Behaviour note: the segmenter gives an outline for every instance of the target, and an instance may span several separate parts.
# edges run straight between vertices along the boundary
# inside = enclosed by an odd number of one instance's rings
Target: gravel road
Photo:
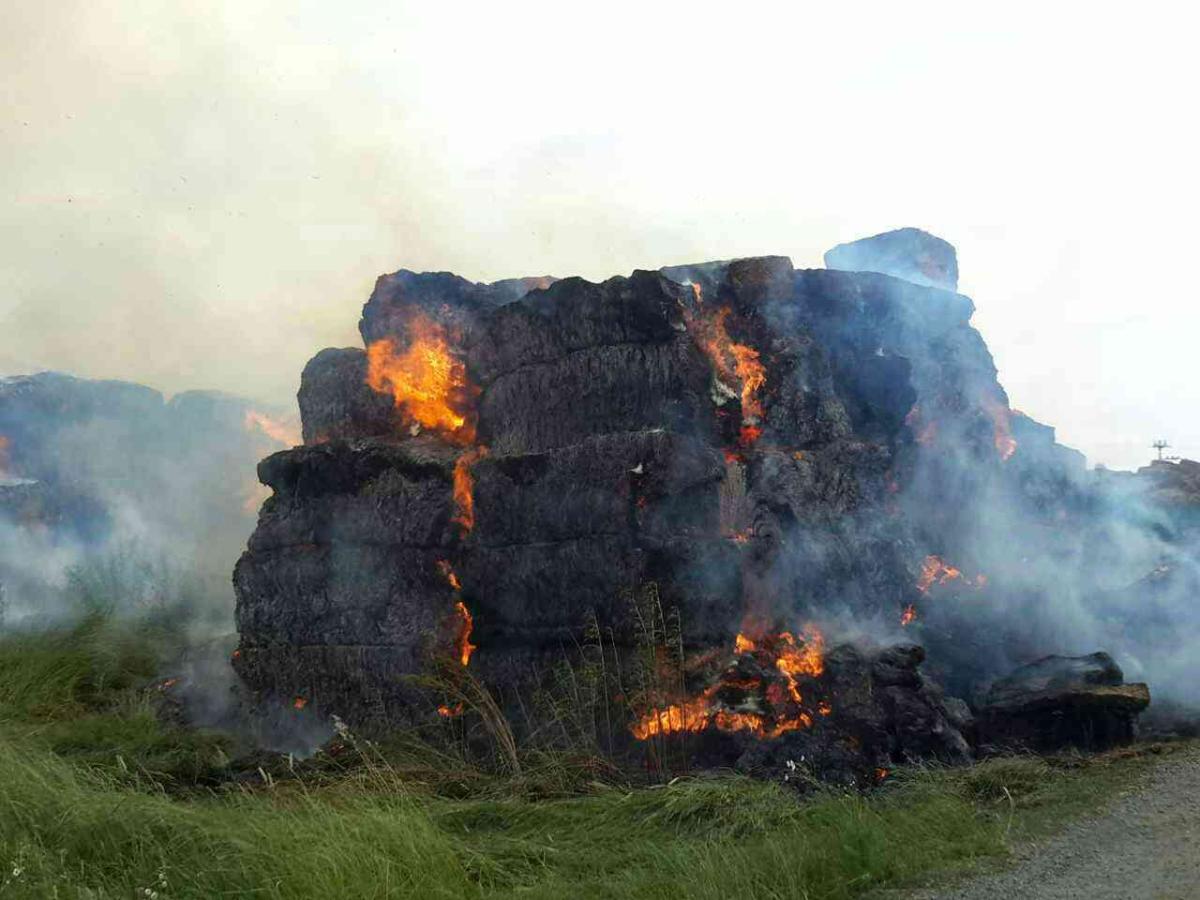
[[[969,881],[951,889],[910,895],[916,900],[1123,900],[1176,900],[1200,898],[1200,750],[1192,750],[1167,758],[1153,769],[1145,781],[1100,816],[1073,824],[1052,840],[1021,850],[1014,868]]]

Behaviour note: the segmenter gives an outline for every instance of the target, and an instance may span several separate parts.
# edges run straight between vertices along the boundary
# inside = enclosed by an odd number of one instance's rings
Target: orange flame
[[[993,422],[994,444],[997,452],[1002,462],[1008,461],[1017,450],[1018,444],[1011,432],[1010,411],[1007,405],[994,398],[987,398],[982,405]]]
[[[470,642],[470,638],[473,628],[473,618],[462,600],[456,602],[455,607],[459,620],[458,632],[455,639],[455,647],[462,665],[467,666],[472,653],[477,647]]]
[[[295,710],[303,710],[307,706],[308,700],[301,696],[296,696],[292,705]]]
[[[488,447],[480,446],[462,453],[456,460],[453,473],[453,493],[456,509],[453,521],[459,525],[464,533],[468,533],[474,528],[475,516],[473,492],[474,482],[472,467],[476,462],[488,455]]]
[[[922,593],[927,593],[934,584],[945,584],[951,581],[962,578],[962,574],[959,569],[943,561],[939,556],[929,555],[923,560],[920,576],[916,585],[917,589]]]
[[[824,637],[814,626],[805,626],[802,641],[788,631],[755,639],[741,632],[735,637],[734,646],[736,655],[753,654],[760,664],[771,663],[785,678],[786,690],[777,681],[767,686],[763,694],[771,707],[770,713],[753,710],[730,709],[719,700],[718,695],[725,687],[752,690],[761,686],[756,679],[748,682],[738,679],[732,667],[697,697],[649,711],[631,726],[631,733],[639,740],[680,732],[698,732],[710,727],[726,732],[750,731],[760,738],[771,739],[791,731],[811,727],[813,720],[812,713],[801,706],[803,699],[797,680],[801,678],[818,678],[824,671]],[[827,702],[818,704],[818,712],[824,716],[833,711]]]
[[[914,621],[917,617],[917,613],[914,604],[908,604],[903,611],[901,616],[900,623],[902,627],[906,627]]]
[[[298,426],[293,422],[273,418],[261,412],[254,410],[247,410],[244,416],[243,425],[246,431],[252,431],[257,430],[273,440],[286,447],[298,446],[302,441]]]
[[[464,707],[463,703],[459,702],[452,706],[444,704],[439,706],[437,710],[438,714],[443,717],[450,718],[456,717],[462,714]]]
[[[742,423],[739,439],[740,445],[745,448],[752,446],[761,435],[761,428],[757,426],[765,413],[758,393],[766,382],[766,372],[757,350],[747,345],[735,342],[729,337],[726,321],[731,314],[730,307],[722,307],[714,312],[688,316],[688,325],[694,332],[698,343],[708,357],[722,383],[740,388]],[[701,286],[692,283],[692,289],[698,304],[702,302]]]
[[[468,445],[474,442],[475,432],[469,413],[475,390],[468,380],[465,365],[451,349],[444,326],[417,312],[408,323],[409,347],[399,354],[395,340],[384,338],[373,342],[367,346],[368,367],[366,382],[375,391],[392,395],[396,407],[403,410],[417,426],[435,431],[455,444]]]

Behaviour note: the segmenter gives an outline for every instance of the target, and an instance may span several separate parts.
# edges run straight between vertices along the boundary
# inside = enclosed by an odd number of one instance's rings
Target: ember
[[[753,535],[752,529],[747,528],[743,530],[731,533],[727,535],[728,539],[732,541],[736,544],[743,545],[749,543]]]
[[[451,349],[444,327],[421,314],[415,314],[408,324],[409,348],[402,353],[398,352],[396,342],[389,338],[378,339],[367,347],[368,368],[366,382],[374,391],[392,394],[396,406],[410,417],[416,430],[422,427],[435,431],[451,442],[462,445],[471,445],[476,437],[469,404],[475,392],[467,377],[465,365]]]

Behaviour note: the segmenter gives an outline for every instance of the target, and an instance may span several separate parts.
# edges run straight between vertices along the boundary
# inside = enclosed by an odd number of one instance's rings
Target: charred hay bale
[[[275,491],[260,513],[259,524],[248,544],[251,552],[304,544],[347,543],[381,543],[418,548],[442,548],[453,538],[452,470],[456,454],[433,440],[413,440],[400,445],[369,441],[353,443],[335,442],[283,451],[267,458],[259,464],[259,479]]]
[[[499,376],[529,365],[553,362],[577,351],[613,345],[666,343],[685,330],[682,302],[691,294],[686,288],[654,272],[636,271],[629,277],[614,277],[598,284],[576,277],[556,282],[553,286],[495,311],[489,318],[484,331],[472,347],[469,363],[473,373],[485,388]]]
[[[648,540],[686,535],[713,536],[717,533],[717,487],[725,472],[719,452],[694,439],[662,430],[603,434],[554,451],[515,455],[490,454],[472,467],[476,516],[472,542],[485,546],[504,546],[522,543],[536,544],[602,534],[613,535],[635,529]]]
[[[365,351],[357,348],[328,348],[321,351],[306,364],[297,396],[303,425],[303,438],[306,445],[332,440],[346,440],[377,436],[389,436],[401,433],[403,424],[390,396],[373,390],[366,384],[367,358]]]
[[[667,342],[602,345],[565,353],[553,360],[529,363],[496,376],[485,388],[479,402],[479,440],[499,454],[534,453],[567,446],[597,435],[662,428],[716,438],[715,410],[708,393],[711,373],[692,342],[685,336],[674,335]]]
[[[715,437],[714,407],[709,394],[711,367],[686,331],[682,303],[687,289],[655,273],[635,272],[633,276],[595,284],[576,278],[558,282],[548,290],[497,311],[469,352],[468,369],[484,388],[479,403],[479,439],[498,454],[533,453],[573,444],[598,434],[665,428]]]
[[[980,742],[997,747],[1022,746],[1041,751],[1075,747],[1092,750],[1100,750],[1127,743],[1133,739],[1136,716],[1151,702],[1148,687],[1141,683],[1124,684],[1122,671],[1109,654],[1098,652],[1080,657],[1048,656],[1020,668],[994,683],[978,716]]]
[[[362,312],[358,328],[366,345],[385,338],[403,336],[414,311],[422,311],[459,335],[463,343],[471,342],[480,323],[496,308],[524,297],[528,292],[549,287],[557,280],[549,276],[508,279],[489,284],[471,282],[451,273],[416,273],[405,269],[379,278]]]
[[[404,646],[271,644],[262,646],[242,646],[236,651],[231,663],[240,680],[251,689],[249,703],[277,714],[293,710],[328,721],[327,716],[336,715],[357,727],[386,729],[432,717],[438,701],[429,691],[402,677],[425,667],[419,648]],[[321,740],[330,730],[321,728]]]
[[[875,783],[894,765],[930,758],[958,765],[971,760],[971,749],[948,710],[939,689],[920,674],[919,666],[924,657],[923,648],[909,643],[870,650],[843,643],[825,653],[825,672],[811,689],[828,698],[828,713],[814,716],[811,727],[795,730],[770,741],[741,741],[735,767],[750,774],[775,777],[788,776],[797,762],[821,780],[860,785]]]
[[[433,635],[455,600],[438,567],[441,551],[335,541],[329,544],[303,544],[245,553],[234,569],[234,583],[238,598],[236,610],[237,625],[244,644],[285,643],[297,645],[413,645]]]

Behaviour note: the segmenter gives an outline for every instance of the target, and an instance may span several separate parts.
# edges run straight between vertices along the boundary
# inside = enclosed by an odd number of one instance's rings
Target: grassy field
[[[1146,768],[1153,752],[1129,752],[1090,759],[1001,758],[966,770],[926,768],[899,771],[871,793],[797,792],[731,775],[689,778],[649,787],[563,759],[528,759],[520,779],[479,769],[447,749],[358,745],[337,766],[317,760],[297,766],[278,756],[259,769],[231,761],[236,749],[228,737],[165,726],[154,713],[157,648],[172,646],[171,634],[94,616],[70,630],[0,639],[0,897],[347,898],[424,897],[844,898],[1002,859],[1013,842],[1042,834],[1099,804]]]

